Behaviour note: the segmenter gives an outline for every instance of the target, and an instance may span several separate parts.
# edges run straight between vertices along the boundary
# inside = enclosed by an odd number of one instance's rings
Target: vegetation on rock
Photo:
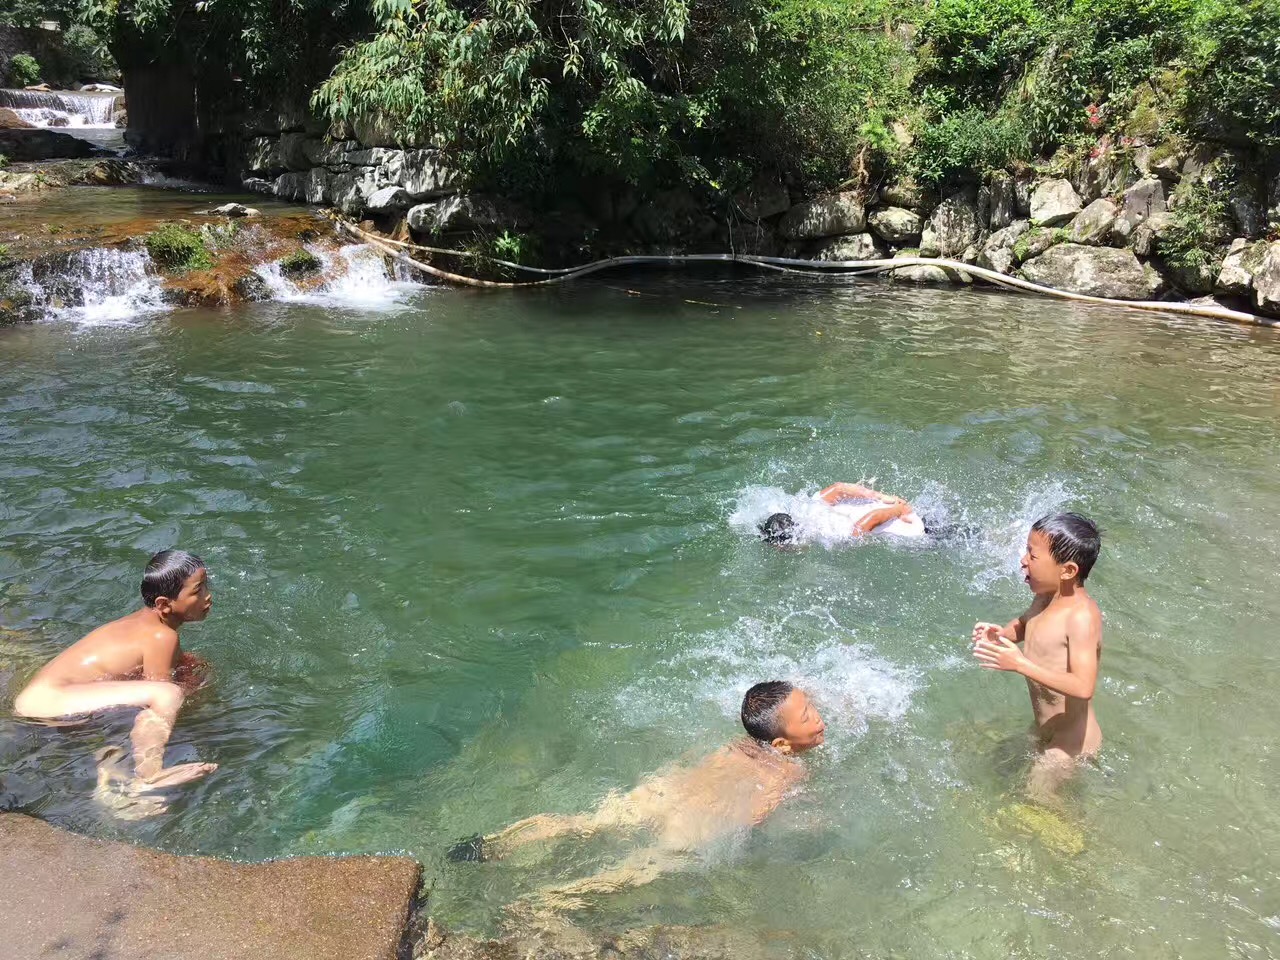
[[[282,273],[287,276],[294,276],[302,274],[318,272],[321,268],[322,264],[317,256],[304,248],[300,248],[282,258],[279,262],[279,266]]]
[[[41,70],[38,61],[31,55],[27,53],[18,53],[11,58],[8,69],[7,82],[12,87],[23,87],[37,83],[41,76]]]
[[[213,262],[203,238],[199,232],[182,224],[166,224],[146,236],[144,242],[153,262],[160,268],[177,272],[196,269],[206,269],[212,266]]]

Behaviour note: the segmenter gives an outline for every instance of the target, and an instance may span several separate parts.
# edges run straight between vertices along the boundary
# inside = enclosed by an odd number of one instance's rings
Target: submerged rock
[[[887,257],[887,251],[877,238],[870,233],[865,232],[848,236],[838,237],[821,242],[810,255],[811,259],[823,261],[847,261],[881,259]]]
[[[1070,243],[1062,243],[1023,263],[1021,269],[1022,275],[1032,282],[1062,290],[1099,297],[1129,300],[1149,300],[1155,297],[1161,284],[1159,276],[1151,266],[1140,263],[1131,251],[1105,247],[1093,247]]]

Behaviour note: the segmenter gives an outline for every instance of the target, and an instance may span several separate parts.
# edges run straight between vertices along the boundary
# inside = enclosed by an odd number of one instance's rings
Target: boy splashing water
[[[1103,739],[1092,704],[1101,653],[1101,612],[1083,586],[1100,552],[1100,534],[1095,524],[1078,514],[1068,513],[1042,517],[1032,527],[1021,562],[1024,577],[1035,597],[1027,611],[1005,626],[980,622],[973,627],[973,654],[983,668],[1020,673],[1027,679],[1041,753],[1029,778],[1028,791],[1033,800],[1050,800],[1080,761],[1095,756]]]
[[[185,696],[182,687],[173,678],[191,672],[191,656],[184,657],[179,646],[178,630],[184,623],[203,621],[212,607],[205,564],[199,557],[174,549],[153,555],[144,572],[141,588],[143,608],[92,631],[42,668],[15,700],[14,712],[21,717],[45,720],[67,719],[115,707],[141,708],[131,730],[135,777],[127,779],[117,765],[123,752],[113,748],[100,752],[99,788],[106,788],[112,780],[126,780],[128,793],[134,795],[189,782],[217,769],[214,763],[192,763],[163,767],[164,751]],[[146,812],[161,812],[165,808],[157,797]]]

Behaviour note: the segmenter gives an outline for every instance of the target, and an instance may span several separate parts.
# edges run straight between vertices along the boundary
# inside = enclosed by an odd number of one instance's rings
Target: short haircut
[[[205,563],[200,557],[181,550],[172,549],[162,551],[151,557],[144,571],[141,587],[141,594],[144,604],[148,607],[153,607],[157,598],[162,597],[173,598],[177,596],[186,580],[197,571],[205,567]]]
[[[757,741],[769,743],[783,735],[778,716],[781,705],[795,689],[793,685],[785,681],[775,680],[755,684],[746,693],[743,699],[741,710],[741,719],[746,732]]]
[[[1094,523],[1080,514],[1072,513],[1061,513],[1042,517],[1033,524],[1032,530],[1040,532],[1048,540],[1051,556],[1059,563],[1075,562],[1079,570],[1079,580],[1083,582],[1087,578],[1099,555],[1101,544],[1101,533]]]
[[[760,524],[758,529],[766,543],[791,543],[794,539],[795,522],[791,515],[783,512],[773,514]]]

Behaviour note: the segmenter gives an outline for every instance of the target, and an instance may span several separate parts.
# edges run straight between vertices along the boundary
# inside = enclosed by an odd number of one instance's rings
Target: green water
[[[729,924],[754,932],[780,957],[1266,957],[1280,955],[1280,774],[1275,761],[1280,481],[1277,424],[1280,340],[1271,333],[971,292],[805,286],[673,274],[516,295],[419,290],[390,310],[301,303],[151,317],[132,326],[91,328],[55,323],[0,331],[0,626],[0,698],[89,626],[128,611],[147,554],[175,543],[205,555],[213,575],[215,613],[182,640],[214,661],[218,680],[182,713],[170,759],[215,759],[222,767],[153,822],[118,824],[87,800],[101,728],[58,733],[0,720],[0,803],[87,832],[177,850],[253,858],[315,852],[408,851],[424,860],[437,918],[475,932],[495,930],[505,903],[555,879],[583,876],[619,853],[612,844],[560,844],[506,863],[450,865],[441,856],[451,840],[544,810],[576,811],[662,765],[734,737],[736,700],[751,681],[784,675],[809,686],[830,724],[807,788],[758,830],[708,852],[700,868],[588,905],[573,921],[600,931],[650,923]],[[1018,807],[1030,706],[1019,678],[977,671],[965,644],[973,620],[1011,617],[1028,599],[1016,571],[1018,545],[1038,513],[1068,506],[1095,516],[1107,535],[1091,586],[1107,617],[1098,710],[1106,741],[1102,765],[1075,784],[1060,820],[1040,823]],[[750,521],[771,504],[831,481],[869,478],[968,529],[959,540],[925,546],[878,540],[777,553],[750,539]]]

